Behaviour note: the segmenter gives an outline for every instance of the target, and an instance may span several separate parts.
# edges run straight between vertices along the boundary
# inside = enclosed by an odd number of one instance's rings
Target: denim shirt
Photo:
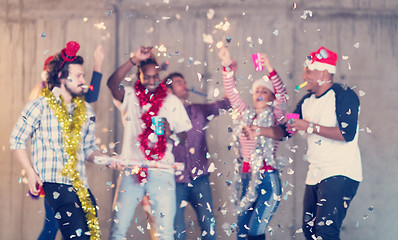
[[[220,115],[219,110],[222,109],[227,110],[230,106],[228,99],[224,99],[208,104],[196,104],[186,105],[185,107],[192,124],[192,129],[187,132],[187,138],[184,145],[180,144],[173,147],[173,152],[176,162],[180,162],[184,163],[185,168],[181,175],[175,175],[176,183],[188,183],[197,176],[206,175],[208,174],[208,160],[207,156],[208,148],[206,140],[206,130],[204,129],[208,122],[212,119],[212,115],[216,116]]]

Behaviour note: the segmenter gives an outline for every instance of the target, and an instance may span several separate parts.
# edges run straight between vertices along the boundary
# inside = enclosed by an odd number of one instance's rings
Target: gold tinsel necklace
[[[72,181],[72,185],[75,190],[81,204],[81,206],[86,216],[87,223],[90,233],[90,240],[100,240],[100,231],[98,217],[97,219],[95,208],[92,204],[88,190],[84,186],[83,182],[80,177],[80,173],[76,170],[76,166],[79,160],[77,155],[80,149],[81,137],[81,128],[87,119],[85,102],[83,97],[76,97],[72,100],[75,105],[73,116],[67,112],[66,105],[61,95],[59,103],[53,93],[47,88],[43,88],[42,94],[46,99],[49,106],[54,112],[62,129],[64,150],[68,157],[68,160],[64,168],[61,172],[61,176],[68,177]]]

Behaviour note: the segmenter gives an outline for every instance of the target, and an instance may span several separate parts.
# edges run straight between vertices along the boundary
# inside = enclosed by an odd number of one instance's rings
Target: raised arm
[[[105,52],[102,45],[100,45],[95,49],[94,54],[94,60],[93,73],[92,78],[90,83],[91,87],[85,95],[85,98],[86,102],[90,103],[95,102],[98,100],[98,95],[99,95],[102,76],[102,67],[103,61],[105,57]]]
[[[273,112],[276,120],[276,124],[282,124],[286,121],[284,117],[286,113],[287,103],[287,91],[285,85],[280,77],[271,65],[267,56],[265,53],[261,53],[261,55],[265,69],[267,70],[269,74],[268,76],[270,80],[271,81],[275,91],[275,95],[274,106]]]
[[[149,49],[142,46],[140,46],[134,53],[130,54],[130,59],[127,61],[114,72],[110,77],[107,82],[107,85],[111,91],[113,98],[121,102],[123,101],[125,92],[124,89],[119,87],[124,78],[134,65],[138,64],[139,62],[149,58],[151,53],[147,50]]]
[[[234,77],[237,66],[236,62],[234,62],[230,56],[228,51],[226,47],[222,47],[219,52],[219,58],[221,59],[221,63],[223,66],[223,82],[226,94],[230,102],[232,107],[239,112],[243,112],[247,107],[247,105],[243,100],[238,91],[236,88]]]

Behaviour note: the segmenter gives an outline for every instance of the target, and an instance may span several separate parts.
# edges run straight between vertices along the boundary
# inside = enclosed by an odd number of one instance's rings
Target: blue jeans
[[[176,204],[177,210],[176,215],[174,223],[174,229],[176,230],[175,239],[182,240],[186,240],[186,228],[184,216],[185,206],[181,207],[181,202],[184,201],[189,202],[195,210],[199,224],[201,228],[202,235],[202,239],[207,240],[215,240],[217,236],[216,233],[215,221],[213,207],[211,191],[209,183],[209,175],[203,175],[190,182],[191,186],[186,183],[177,183],[176,186],[177,206]]]
[[[135,209],[142,199],[145,194],[148,194],[151,202],[152,211],[154,216],[157,227],[157,231],[161,240],[173,240],[174,230],[173,225],[176,209],[175,182],[175,177],[173,173],[157,170],[148,170],[147,183],[143,184],[138,183],[136,175],[127,176],[123,176],[118,195],[115,210],[114,221],[112,221],[110,240],[120,240],[125,238],[132,219],[134,217]]]
[[[319,183],[315,185],[306,185],[304,197],[303,218],[303,229],[306,239],[311,240],[318,237],[322,237],[323,240],[340,240],[340,229],[351,201],[356,194],[359,184],[359,182],[344,176],[334,176],[323,180]]]
[[[39,234],[38,240],[54,240],[56,237],[57,232],[59,228],[58,227],[58,223],[54,216],[54,212],[46,200],[44,199],[45,212],[45,216],[43,228],[40,235]]]
[[[260,179],[261,183],[257,187],[257,192],[258,196],[256,200],[248,210],[238,215],[238,227],[237,240],[244,240],[248,236],[253,236],[264,235],[267,227],[269,223],[279,204],[281,192],[281,183],[277,171],[272,172],[266,172],[261,175]],[[244,196],[247,190],[249,182],[251,177],[251,173],[242,173],[242,196]],[[261,189],[266,191],[262,193]]]
[[[45,194],[45,199],[46,201],[53,211],[58,222],[59,230],[61,231],[63,239],[71,239],[72,235],[74,239],[85,240],[89,240],[90,236],[86,234],[89,230],[87,223],[86,216],[83,210],[80,202],[76,193],[73,189],[72,185],[44,182],[43,186]],[[96,206],[96,202],[94,197],[88,188],[89,197],[94,207]],[[56,198],[54,197],[56,194]]]

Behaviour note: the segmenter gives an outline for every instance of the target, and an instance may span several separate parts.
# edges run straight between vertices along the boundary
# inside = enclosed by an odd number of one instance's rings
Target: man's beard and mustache
[[[70,89],[66,83],[65,85],[65,89],[71,94],[72,98],[79,97],[85,96],[84,95],[83,87],[82,90],[78,93],[77,93]],[[80,87],[84,86],[84,84],[80,84],[76,87]]]

